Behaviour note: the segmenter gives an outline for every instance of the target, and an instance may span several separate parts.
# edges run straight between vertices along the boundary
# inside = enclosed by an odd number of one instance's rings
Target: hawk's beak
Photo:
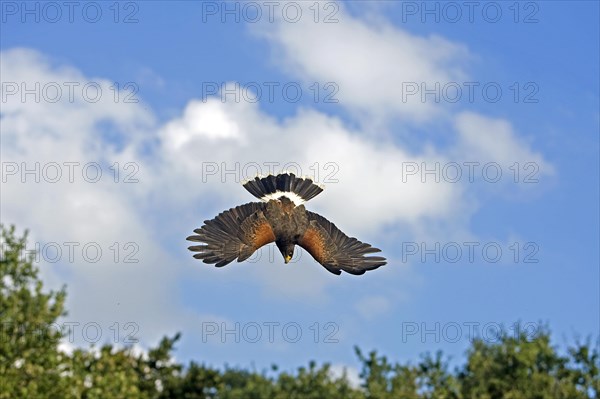
[[[285,263],[286,264],[288,264],[292,257],[292,256],[287,255],[284,257]]]

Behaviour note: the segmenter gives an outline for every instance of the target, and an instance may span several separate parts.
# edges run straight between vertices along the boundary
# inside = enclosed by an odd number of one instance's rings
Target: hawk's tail
[[[252,195],[264,201],[268,201],[272,199],[277,199],[285,195],[297,205],[299,205],[313,198],[323,191],[323,188],[315,183],[309,178],[300,178],[291,173],[284,173],[276,176],[270,175],[263,177],[258,176],[251,180],[244,182],[243,185]]]

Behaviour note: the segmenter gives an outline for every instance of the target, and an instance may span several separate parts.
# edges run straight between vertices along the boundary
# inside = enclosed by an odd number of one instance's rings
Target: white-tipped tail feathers
[[[300,178],[291,173],[284,173],[276,176],[272,175],[264,177],[257,177],[243,183],[243,187],[256,197],[266,202],[272,199],[277,199],[283,196],[287,197],[297,206],[313,198],[323,191],[323,188],[315,183],[309,178]]]

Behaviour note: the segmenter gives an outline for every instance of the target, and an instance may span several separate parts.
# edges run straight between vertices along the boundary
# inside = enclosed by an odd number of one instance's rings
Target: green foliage
[[[366,355],[357,347],[355,351],[361,366],[361,387],[353,386],[346,375],[333,378],[330,365],[326,363],[320,366],[313,362],[292,372],[281,372],[273,365],[271,377],[266,373],[226,367],[223,371],[193,361],[185,366],[174,361],[172,354],[181,335],[163,338],[157,347],[149,349],[146,354],[136,354],[131,347],[119,348],[109,345],[74,350],[70,355],[60,351],[59,346],[63,333],[56,322],[64,313],[65,290],[45,292],[31,257],[23,257],[27,237],[16,238],[14,226],[8,229],[0,226],[2,242],[0,261],[0,398],[41,398],[226,399],[321,399],[523,399],[600,398],[599,350],[589,341],[569,347],[566,355],[560,355],[550,343],[550,334],[547,328],[532,337],[522,332],[512,336],[502,334],[495,344],[476,339],[467,352],[466,364],[451,372],[441,353],[425,354],[415,365],[394,363],[373,351]]]
[[[15,227],[7,228],[0,226],[1,231],[0,244],[0,357],[0,399],[6,398],[60,396],[64,389],[64,381],[61,376],[65,356],[57,350],[62,333],[55,322],[58,317],[64,314],[65,291],[43,293],[42,283],[38,277],[38,269],[33,266],[33,254],[25,255],[27,233],[21,238],[15,238]]]
[[[522,331],[515,336],[509,336],[505,333],[497,344],[489,344],[481,340],[476,340],[468,353],[467,363],[460,375],[463,397],[468,398],[494,399],[499,398],[514,399],[537,398],[541,399],[580,398],[598,397],[598,350],[590,352],[589,345],[579,345],[570,349],[571,358],[560,356],[550,344],[550,334],[547,328],[530,338]]]
[[[147,398],[142,393],[140,388],[139,377],[136,372],[139,361],[128,349],[115,350],[109,345],[105,345],[97,351],[91,350],[75,350],[71,358],[69,384],[68,397],[75,398],[97,399],[104,398]]]
[[[346,376],[336,378],[332,378],[330,364],[325,364],[321,367],[317,368],[316,363],[311,361],[308,368],[300,367],[296,374],[281,373],[276,383],[277,393],[274,397],[279,399],[288,398],[308,399],[327,398],[363,398],[356,390],[352,388]]]
[[[354,349],[363,367],[360,376],[364,381],[365,397],[371,399],[389,399],[394,398],[403,399],[460,398],[458,383],[455,376],[448,372],[447,363],[443,361],[441,352],[436,353],[435,358],[428,354],[424,355],[421,360],[416,366],[396,364],[391,364],[385,356],[377,357],[376,352],[369,352],[368,358],[364,356],[358,347]]]

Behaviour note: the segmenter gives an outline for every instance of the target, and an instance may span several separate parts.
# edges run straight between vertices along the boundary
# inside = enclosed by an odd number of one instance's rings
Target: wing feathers
[[[378,256],[365,256],[372,253],[380,252],[380,250],[360,241],[353,237],[348,237],[332,223],[323,217],[315,213],[307,212],[310,223],[311,224],[298,244],[306,250],[320,263],[329,271],[335,274],[340,274],[342,270],[351,274],[359,275],[365,273],[365,271],[377,268],[386,264],[386,258]]]
[[[248,203],[221,213],[214,219],[205,221],[203,227],[193,230],[197,235],[190,236],[186,240],[205,244],[190,246],[189,250],[196,252],[194,258],[203,260],[204,263],[214,264],[218,267],[224,266],[236,259],[240,262],[249,258],[257,249],[266,244],[276,240],[271,226],[263,214],[265,203]]]
[[[252,202],[223,212],[213,219],[205,221],[203,227],[193,230],[197,234],[186,238],[190,241],[200,243],[189,247],[195,258],[219,267],[225,266],[234,260],[240,262],[246,260],[259,248],[276,240],[273,227],[264,215],[267,203]],[[311,254],[314,258],[330,272],[339,275],[343,271],[352,274],[359,275],[387,264],[385,257],[369,255],[382,251],[353,237],[348,237],[332,223],[320,215],[306,211],[309,226],[304,232],[298,244]],[[287,184],[279,183],[274,179],[263,179],[263,184],[268,185],[268,189],[290,189]]]

